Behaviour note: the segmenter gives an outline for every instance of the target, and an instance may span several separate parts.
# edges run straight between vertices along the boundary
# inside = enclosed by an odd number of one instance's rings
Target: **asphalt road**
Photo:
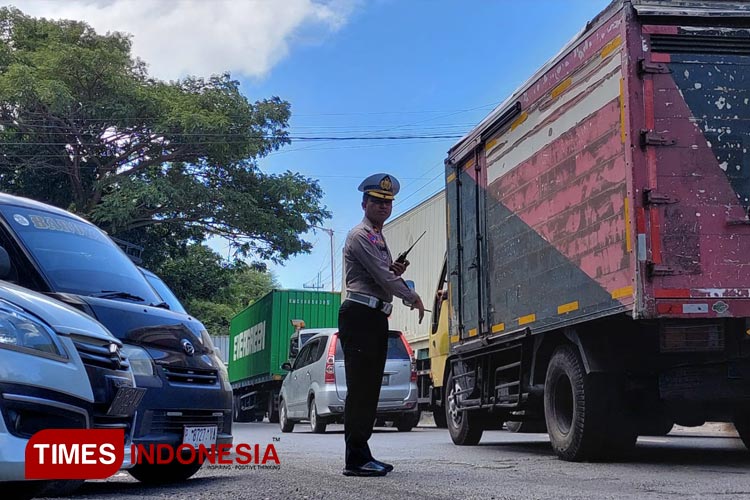
[[[558,460],[551,451],[545,434],[514,434],[503,431],[486,432],[478,447],[456,447],[451,443],[447,431],[434,428],[418,428],[409,433],[400,433],[393,429],[377,429],[370,445],[376,457],[394,464],[396,469],[385,478],[351,478],[342,476],[344,443],[342,426],[331,426],[325,435],[312,434],[306,424],[298,424],[294,434],[282,434],[274,423],[235,424],[235,443],[261,444],[261,449],[273,442],[280,461],[278,469],[238,470],[205,465],[195,477],[182,484],[165,487],[144,487],[124,472],[105,481],[90,481],[74,497],[84,499],[147,499],[166,498],[203,499],[409,499],[532,499],[539,498],[572,499],[615,498],[619,499],[750,498],[750,455],[738,438],[726,433],[672,433],[668,437],[639,438],[636,456],[626,463],[568,463]]]

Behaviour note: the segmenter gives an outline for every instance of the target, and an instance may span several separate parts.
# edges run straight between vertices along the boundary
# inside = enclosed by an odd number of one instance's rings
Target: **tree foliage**
[[[192,77],[166,83],[149,77],[145,63],[132,56],[130,36],[119,33],[100,35],[84,22],[35,19],[7,6],[0,13],[0,189],[66,208],[92,220],[113,235],[144,245],[154,243],[184,248],[187,241],[199,241],[212,234],[229,238],[241,253],[278,261],[311,248],[299,235],[331,215],[321,204],[322,192],[317,181],[291,172],[273,175],[260,171],[256,160],[288,143],[289,103],[274,97],[251,103],[239,90],[239,83],[228,74],[208,78]],[[150,256],[155,263],[167,257],[168,252]]]
[[[181,300],[189,312],[204,323],[210,333],[214,335],[229,335],[229,320],[248,305],[278,286],[272,275],[261,266],[250,266],[242,262],[226,264],[216,252],[203,245],[189,245],[183,255],[166,259],[155,271]]]

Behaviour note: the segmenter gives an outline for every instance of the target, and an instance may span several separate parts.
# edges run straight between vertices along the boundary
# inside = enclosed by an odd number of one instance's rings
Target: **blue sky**
[[[133,34],[133,53],[147,62],[151,76],[166,79],[231,71],[250,101],[278,95],[292,104],[291,136],[462,136],[527,79],[608,4],[609,0],[164,0],[10,0],[13,5],[33,16],[84,20],[100,32],[121,31]],[[394,205],[394,217],[438,191],[443,184],[443,159],[456,138],[435,139],[296,142],[259,161],[265,172],[295,171],[319,180],[326,194],[323,202],[334,215],[325,225],[335,230],[335,288],[340,288],[341,248],[348,230],[362,219],[358,185],[367,175],[384,170],[401,180],[401,191]],[[307,234],[314,247],[312,254],[294,257],[284,264],[270,266],[284,288],[299,288],[319,280],[325,289],[331,288],[330,244],[327,233]],[[227,245],[213,240],[210,245],[227,256]]]
[[[251,99],[276,94],[292,103],[291,135],[463,135],[551,57],[609,2],[600,0],[478,1],[469,2],[425,1],[385,1],[369,3],[355,12],[344,27],[318,44],[298,46],[261,81],[243,80],[243,87]],[[327,226],[335,230],[335,267],[340,268],[341,250],[347,230],[362,218],[358,185],[365,176],[378,171],[393,173],[401,182],[401,191],[394,205],[394,217],[417,204],[443,187],[443,160],[456,139],[422,139],[312,143],[295,143],[261,161],[261,167],[270,173],[290,169],[318,179],[326,194],[324,202],[334,214]],[[271,267],[284,287],[296,288],[319,281],[330,290],[331,276],[329,235],[319,232],[309,237],[316,247],[312,254],[293,258],[284,265]],[[336,270],[335,287],[340,288],[340,269]]]

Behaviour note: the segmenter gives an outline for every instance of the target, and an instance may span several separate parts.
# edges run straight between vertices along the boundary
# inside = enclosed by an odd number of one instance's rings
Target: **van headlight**
[[[50,327],[34,317],[0,303],[0,347],[12,349],[38,355],[52,355],[60,357],[67,357],[58,341],[54,332]]]
[[[122,354],[128,359],[134,375],[148,376],[151,377],[155,376],[154,365],[151,357],[145,349],[133,345],[125,344],[121,349]]]

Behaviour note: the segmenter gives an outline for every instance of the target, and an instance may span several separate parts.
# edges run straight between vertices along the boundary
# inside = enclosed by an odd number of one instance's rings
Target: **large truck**
[[[449,349],[440,398],[454,444],[477,445],[484,431],[506,421],[545,421],[553,449],[561,459],[576,461],[622,457],[634,448],[637,437],[676,423],[693,427],[708,420],[733,422],[746,445],[750,446],[750,133],[750,3],[735,1],[615,0],[538,72],[449,151],[446,163],[448,250],[446,313],[449,319]]]
[[[341,299],[339,292],[304,291],[298,290],[273,290],[233,317],[230,324],[230,353],[228,371],[234,399],[234,420],[241,422],[261,421],[266,415],[270,422],[278,423],[278,398],[283,380],[287,372],[281,369],[281,365],[294,355],[301,346],[300,329],[336,327]]]

